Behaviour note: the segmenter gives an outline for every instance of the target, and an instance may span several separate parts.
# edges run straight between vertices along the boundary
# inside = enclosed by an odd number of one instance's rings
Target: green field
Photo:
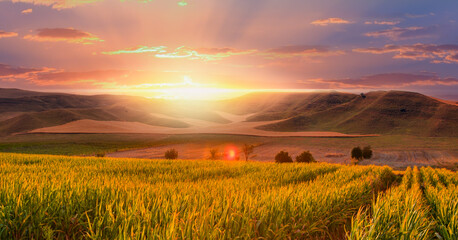
[[[458,138],[446,137],[423,137],[404,135],[387,135],[376,137],[343,138],[309,137],[260,137],[236,135],[200,134],[176,135],[132,134],[26,134],[24,135],[16,135],[0,138],[0,152],[40,154],[65,155],[94,155],[98,153],[114,152],[129,149],[152,147],[193,142],[201,144],[246,143],[256,144],[275,143],[279,143],[287,145],[294,144],[301,144],[305,146],[315,147],[324,146],[331,146],[335,148],[344,148],[349,150],[355,146],[371,145],[374,148],[382,149],[399,150],[425,149],[458,151]]]
[[[333,165],[323,163],[309,164],[283,164],[234,161],[198,161],[94,158],[1,153],[0,158],[0,239],[57,239],[74,238],[101,239],[291,239],[416,239],[429,239],[440,236],[444,239],[457,239],[458,201],[456,187],[458,177],[455,172],[428,168],[407,170],[402,178],[387,167]],[[381,237],[373,234],[374,229],[381,229],[388,234]]]

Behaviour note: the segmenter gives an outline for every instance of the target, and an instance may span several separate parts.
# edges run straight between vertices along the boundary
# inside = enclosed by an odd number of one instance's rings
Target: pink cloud
[[[27,35],[23,38],[26,39],[36,41],[63,41],[71,43],[75,43],[90,44],[95,43],[93,42],[104,41],[89,33],[77,29],[69,28],[44,28],[42,29],[38,29],[36,35]]]
[[[8,32],[1,30],[0,31],[0,39],[3,38],[14,37],[19,35],[15,32]]]
[[[51,70],[48,68],[34,68],[20,67],[16,67],[9,65],[0,63],[0,81],[16,81],[17,79],[28,78],[33,75],[41,72],[45,72]]]
[[[384,30],[366,33],[365,36],[378,38],[380,37],[384,37],[388,38],[392,40],[399,40],[419,38],[428,37],[433,37],[437,31],[438,27],[436,26],[430,26],[428,27],[410,27],[404,28],[394,27],[390,29],[386,29]]]
[[[380,21],[374,20],[376,21],[366,21],[365,24],[368,25],[374,24],[375,25],[396,25],[400,23],[400,21],[392,21],[384,20]]]
[[[310,23],[313,25],[326,26],[332,24],[350,24],[351,22],[347,20],[345,20],[341,18],[329,18],[325,19],[321,19],[315,20]]]
[[[429,59],[433,63],[458,63],[457,54],[458,56],[458,45],[452,44],[439,45],[431,44],[423,44],[419,43],[412,45],[386,45],[381,48],[374,48],[376,47],[368,48],[354,49],[353,51],[357,52],[377,54],[391,53],[395,53],[394,58],[401,59],[407,59],[416,60],[416,61]]]
[[[332,50],[328,48],[330,47],[324,46],[301,45],[293,45],[291,46],[285,46],[277,48],[270,49],[261,53],[271,58],[276,58],[301,57],[308,57],[325,56],[342,55],[346,52],[339,50]]]
[[[33,12],[33,9],[29,8],[30,9],[26,9],[20,12],[23,14],[29,14]]]
[[[246,55],[251,54],[256,52],[258,50],[243,50],[232,48],[227,47],[217,48],[193,48],[185,46],[178,47],[172,51],[167,50],[167,47],[163,46],[148,47],[146,46],[138,46],[138,47],[119,50],[114,51],[102,52],[102,54],[108,55],[131,54],[136,54],[153,53],[156,58],[179,58],[195,60],[200,60],[209,61],[220,60],[224,58],[239,55]]]
[[[300,83],[309,88],[322,89],[375,89],[400,88],[412,86],[434,86],[438,85],[447,86],[458,86],[458,79],[452,77],[442,78],[433,73],[427,74],[392,73],[385,73],[383,74],[370,75],[357,78],[329,79],[309,79],[305,81],[300,81]]]
[[[100,0],[8,0],[12,2],[17,2],[30,3],[35,5],[52,6],[52,8],[57,9],[62,9],[71,8],[99,1],[102,1]]]

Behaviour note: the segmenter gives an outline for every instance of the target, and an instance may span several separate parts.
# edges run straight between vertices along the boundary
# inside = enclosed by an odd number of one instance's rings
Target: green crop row
[[[391,189],[384,193],[379,195],[369,208],[361,208],[352,221],[352,228],[347,235],[349,239],[361,240],[368,239],[458,239],[458,189],[456,185],[457,178],[457,174],[448,170],[443,169],[423,168],[420,171],[416,166],[413,170],[409,168],[406,170],[400,185]]]
[[[343,238],[351,220],[361,206],[369,205],[376,194],[390,187],[394,179],[392,169],[385,167],[346,166],[320,163],[310,164],[282,164],[248,162],[127,159],[93,158],[16,154],[0,154],[0,239],[63,239],[67,238],[104,239],[277,239]]]

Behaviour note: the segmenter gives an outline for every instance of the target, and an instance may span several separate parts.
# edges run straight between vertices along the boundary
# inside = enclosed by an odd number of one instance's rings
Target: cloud
[[[132,71],[122,70],[107,70],[85,71],[79,71],[81,72],[74,71],[54,70],[37,74],[27,79],[28,81],[40,86],[73,85],[77,85],[83,83],[91,83],[91,85],[104,85],[108,82],[116,82],[124,78],[124,79],[129,77]]]
[[[19,35],[15,32],[8,32],[0,30],[0,39],[3,38],[14,37]]]
[[[386,20],[380,21],[374,20],[376,21],[366,21],[365,24],[368,25],[374,24],[375,25],[396,25],[400,23],[400,21],[388,21]]]
[[[183,0],[177,3],[178,5],[179,6],[184,7],[188,5],[189,4],[185,1]]]
[[[167,47],[163,46],[153,47],[143,46],[139,46],[137,47],[120,50],[106,52],[102,52],[102,54],[109,55],[129,54],[148,53],[164,53],[168,52],[166,50]]]
[[[20,12],[23,14],[29,14],[33,12],[33,9],[29,8],[30,9],[26,9]]]
[[[36,41],[48,41],[55,42],[62,41],[70,43],[93,44],[94,42],[98,42],[103,41],[97,37],[87,32],[71,28],[44,28],[42,29],[38,29],[36,35],[27,35],[23,38],[26,39]]]
[[[28,78],[38,73],[46,72],[52,69],[48,68],[37,68],[17,67],[0,63],[0,81],[6,81],[13,82],[17,80],[17,79]]]
[[[256,52],[256,50],[242,50],[231,48],[226,47],[220,48],[194,48],[183,46],[177,48],[172,51],[168,51],[167,47],[163,46],[151,47],[143,46],[139,46],[139,47],[113,51],[106,52],[102,52],[102,54],[110,55],[127,54],[153,53],[155,57],[160,58],[179,58],[195,60],[200,60],[209,61],[220,60],[232,56],[241,55],[245,55],[250,54]]]
[[[353,51],[357,52],[377,54],[395,53],[394,58],[403,59],[409,59],[418,61],[423,60],[429,60],[433,63],[458,63],[458,45],[454,44],[437,45],[435,44],[425,44],[417,43],[419,44],[407,45],[386,45],[381,48],[371,47],[373,48],[366,48],[354,49]]]
[[[310,88],[321,89],[390,89],[407,87],[418,86],[458,86],[458,78],[450,77],[442,78],[433,73],[409,74],[411,73],[385,73],[383,74],[370,75],[357,78],[331,79],[309,79],[305,81],[301,81],[302,84]]]
[[[435,13],[431,12],[428,14],[406,14],[404,15],[408,18],[421,18],[431,16],[435,16]]]
[[[83,5],[88,4],[99,1],[103,1],[101,0],[0,0],[0,2],[3,1],[17,2],[28,3],[36,5],[50,6],[55,9],[62,9],[71,8]]]
[[[302,57],[324,56],[341,55],[345,52],[338,50],[333,51],[328,48],[330,47],[324,46],[302,45],[293,45],[291,46],[285,46],[277,48],[270,49],[262,53],[262,54],[267,56],[271,58],[284,58],[301,56]]]
[[[392,40],[399,40],[419,38],[427,37],[431,37],[435,36],[436,31],[437,33],[438,27],[436,26],[429,26],[427,27],[410,27],[404,28],[394,27],[390,29],[386,29],[384,30],[366,33],[365,36],[378,38],[380,37],[384,37],[388,38]]]
[[[330,24],[350,24],[351,22],[347,20],[345,20],[341,18],[328,18],[326,19],[321,19],[312,21],[311,24],[316,25],[322,26],[326,26]]]
[[[17,67],[5,64],[0,64],[0,82],[14,82],[15,86],[26,85],[33,85],[39,87],[59,87],[66,86],[71,88],[84,89],[90,89],[111,88],[115,89],[130,88],[154,88],[175,87],[184,85],[189,86],[201,86],[197,83],[193,83],[192,80],[185,78],[185,82],[175,83],[152,83],[152,80],[165,80],[173,74],[158,72],[118,69],[99,70],[85,71],[71,71],[62,69],[48,68],[39,68]]]
[[[242,55],[256,57],[262,57],[266,59],[280,59],[298,57],[321,57],[341,55],[345,54],[345,52],[341,50],[332,50],[326,46],[302,45],[294,45],[290,46],[286,46],[264,50],[254,49],[238,49],[227,47],[206,47],[194,48],[183,46],[177,48],[172,51],[168,50],[166,46],[154,46],[156,47],[140,46],[126,49],[103,52],[101,53],[107,55],[132,54],[138,54],[151,53],[155,58],[170,59],[185,59],[194,60],[213,61],[220,60],[234,56],[240,56]]]
[[[137,79],[145,77],[139,71],[117,70],[106,70],[84,71],[68,71],[60,69],[50,68],[45,67],[39,68],[17,67],[5,64],[0,64],[0,82],[15,82],[20,81],[37,86],[69,86],[73,85],[79,88],[88,88],[96,86],[102,86],[115,85],[120,82],[126,81],[127,82],[135,82]]]

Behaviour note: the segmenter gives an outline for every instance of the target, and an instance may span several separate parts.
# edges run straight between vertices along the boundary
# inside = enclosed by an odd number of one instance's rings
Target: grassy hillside
[[[386,229],[385,233],[395,239],[429,239],[434,236],[455,240],[458,233],[457,224],[452,220],[457,218],[457,198],[447,198],[438,191],[454,193],[457,182],[456,174],[445,170],[421,169],[408,170],[398,188],[398,178],[388,167],[364,167],[323,164],[280,164],[254,162],[157,160],[93,158],[13,154],[0,154],[0,214],[0,238],[35,239],[69,238],[126,239],[252,239],[257,238],[274,239],[370,239],[371,226],[381,229]],[[379,219],[375,213],[393,217],[375,221],[371,219]],[[382,205],[383,201],[394,201],[394,205]],[[418,187],[422,182],[427,187],[423,190]],[[395,211],[381,206],[392,206]],[[403,190],[406,194],[393,194]],[[424,214],[430,209],[434,210],[429,214]]]
[[[172,101],[125,96],[104,95],[88,96],[65,94],[38,93],[11,89],[0,89],[0,93],[5,92],[5,97],[0,98],[0,135],[7,135],[32,130],[37,128],[54,126],[67,123],[71,121],[85,119],[104,121],[120,121],[139,122],[151,125],[180,128],[189,127],[185,119],[196,119],[223,124],[232,122],[218,114],[218,111],[240,114],[252,114],[246,121],[259,121],[284,120],[278,123],[261,126],[259,129],[271,131],[330,131],[354,134],[406,134],[424,136],[447,136],[454,137],[458,136],[458,106],[417,93],[396,91],[384,92],[370,92],[363,97],[356,94],[333,92],[295,93],[253,93],[238,98],[215,102],[195,101]],[[168,118],[154,117],[151,113],[165,115],[179,120],[172,120]],[[16,92],[18,97],[13,97]]]
[[[99,95],[89,96],[66,94],[44,93],[32,92],[15,89],[0,89],[0,136],[23,132],[39,128],[61,125],[75,120],[88,119],[102,121],[121,121],[138,122],[156,126],[161,126],[177,128],[184,128],[190,126],[186,123],[178,120],[174,120],[167,118],[155,117],[150,113],[158,113],[178,118],[187,118],[204,120],[209,122],[228,123],[231,121],[225,119],[208,107],[205,106],[206,103],[194,102],[173,102],[162,100],[153,100],[140,97],[105,95]]]
[[[109,108],[66,109],[58,109],[39,112],[24,113],[12,118],[0,122],[0,136],[15,133],[20,133],[35,129],[46,127],[55,126],[82,119],[89,119],[103,121],[134,121],[157,126],[176,127],[186,127],[189,125],[180,121],[155,117],[149,114],[126,108],[120,107],[113,107]]]
[[[333,92],[317,92],[313,93],[252,93],[238,98],[219,102],[219,108],[225,111],[237,114],[248,114],[253,113],[254,115],[249,118],[249,121],[264,121],[284,119],[305,113],[305,112],[312,113],[322,111],[334,106],[342,104],[357,98],[357,95],[345,93]]]
[[[25,97],[40,96],[51,95],[55,95],[55,93],[40,92],[24,90],[20,89],[12,88],[0,88],[0,94],[1,98],[20,98]]]
[[[260,129],[274,131],[335,131],[349,133],[409,134],[427,136],[458,136],[458,106],[447,104],[417,93],[405,92],[391,91],[389,92],[371,92],[367,94],[365,98],[358,96],[347,102],[326,108],[321,111],[306,111],[299,115],[278,123],[261,126]]]

